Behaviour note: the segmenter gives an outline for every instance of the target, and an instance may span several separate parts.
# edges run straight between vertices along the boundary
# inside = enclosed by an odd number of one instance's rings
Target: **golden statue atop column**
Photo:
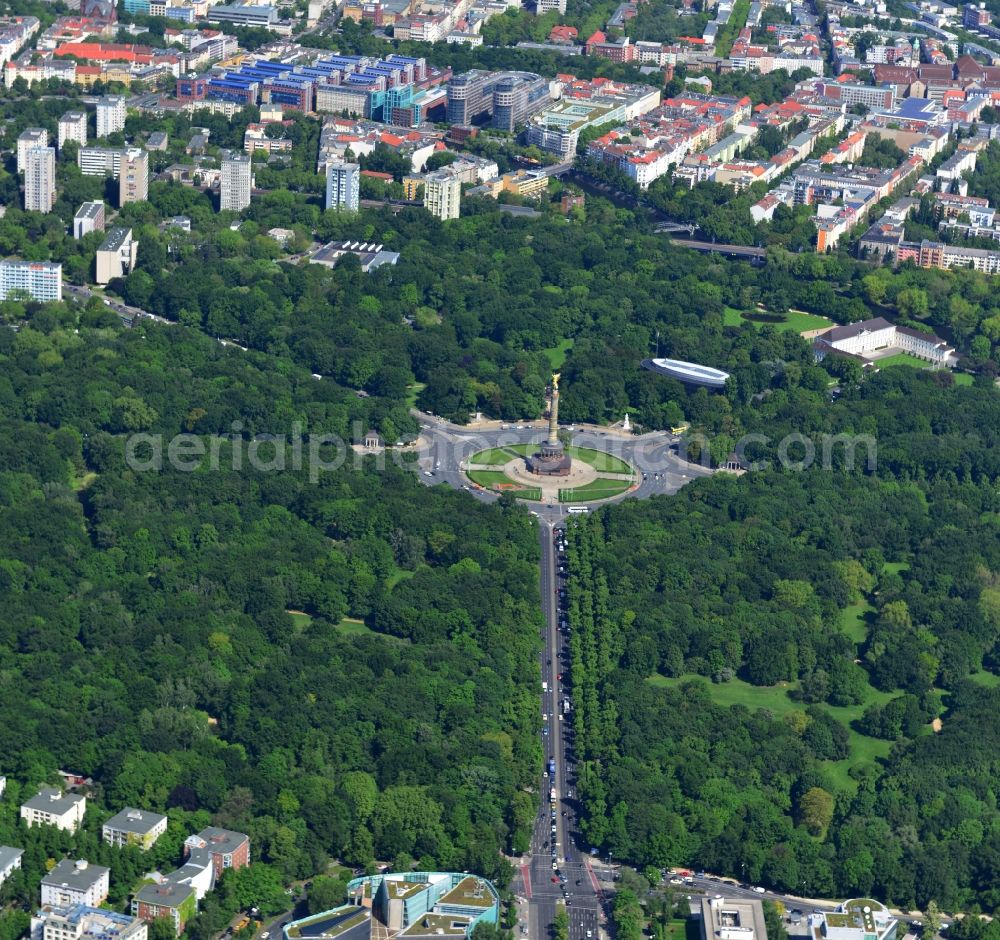
[[[551,388],[549,414],[549,429],[547,439],[540,447],[539,451],[526,459],[527,469],[533,473],[548,476],[567,476],[570,472],[571,460],[558,436],[559,382],[561,373],[553,373],[551,381]]]

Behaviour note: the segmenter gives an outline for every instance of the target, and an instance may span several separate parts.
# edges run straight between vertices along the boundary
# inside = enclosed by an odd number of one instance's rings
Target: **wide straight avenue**
[[[576,784],[572,724],[572,691],[568,674],[567,628],[562,625],[560,596],[566,585],[558,561],[567,534],[564,527],[543,522],[539,528],[540,552],[540,585],[545,623],[541,668],[542,680],[542,736],[545,767],[539,784],[542,798],[532,837],[530,855],[522,862],[515,879],[515,892],[527,901],[527,936],[532,940],[549,937],[558,907],[564,905],[569,918],[569,940],[586,940],[598,937],[604,916],[602,889],[577,831]]]

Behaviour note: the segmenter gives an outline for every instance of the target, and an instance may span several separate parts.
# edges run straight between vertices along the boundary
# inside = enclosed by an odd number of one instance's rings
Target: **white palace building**
[[[957,364],[958,356],[954,348],[936,335],[894,325],[882,317],[841,326],[833,327],[814,336],[813,347],[818,359],[827,354],[853,355],[870,363],[899,352],[908,353],[937,367],[951,367]]]

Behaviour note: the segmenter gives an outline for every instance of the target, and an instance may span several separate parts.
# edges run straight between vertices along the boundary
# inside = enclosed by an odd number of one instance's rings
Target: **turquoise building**
[[[359,877],[348,882],[347,903],[337,908],[288,924],[284,929],[284,940],[370,940],[375,937],[414,940],[421,938],[469,938],[478,923],[497,924],[499,919],[499,894],[493,885],[484,879],[464,873],[434,872],[402,872]]]

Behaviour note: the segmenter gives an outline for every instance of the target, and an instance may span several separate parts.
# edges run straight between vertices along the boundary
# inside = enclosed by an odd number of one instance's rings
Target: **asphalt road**
[[[109,310],[115,313],[130,325],[135,319],[148,319],[166,325],[174,325],[174,322],[162,317],[123,303],[112,297],[105,297],[97,293],[88,287],[68,284],[64,284],[63,289],[65,294],[86,304],[91,297],[96,296],[103,301]]]
[[[526,503],[539,519],[541,599],[545,621],[541,667],[542,740],[546,769],[551,758],[555,763],[555,775],[549,776],[547,768],[539,781],[540,803],[532,836],[530,854],[520,861],[513,888],[522,900],[519,933],[526,940],[551,940],[556,911],[564,905],[569,916],[569,940],[597,940],[605,935],[606,909],[603,883],[610,883],[613,876],[596,868],[577,830],[576,781],[570,711],[560,720],[564,701],[572,703],[566,635],[559,628],[559,590],[565,584],[554,547],[553,530],[565,531],[566,504]],[[428,485],[446,484],[487,502],[498,498],[497,494],[472,485],[463,472],[469,458],[483,449],[544,440],[547,432],[543,422],[468,429],[434,416],[419,413],[422,445],[417,462],[421,480]],[[664,431],[640,435],[619,434],[598,428],[574,428],[572,444],[614,454],[636,468],[636,486],[610,501],[673,493],[690,480],[712,471],[685,461],[676,452],[677,439]],[[553,788],[557,792],[554,803],[550,798]]]
[[[496,500],[497,494],[474,487],[465,476],[463,468],[470,457],[483,449],[545,440],[546,432],[543,422],[477,429],[465,428],[434,416],[418,413],[424,445],[417,460],[421,479],[428,485],[444,483],[458,489],[464,489],[476,498],[486,501]],[[633,465],[637,472],[636,487],[606,502],[614,502],[629,498],[648,498],[655,495],[673,493],[692,479],[709,474],[710,470],[700,465],[689,463],[676,453],[677,438],[667,432],[659,431],[641,435],[623,435],[591,427],[580,427],[573,431],[573,445],[609,452]],[[525,504],[543,521],[554,523],[566,517],[567,505],[558,503],[548,504],[531,502]]]
[[[604,916],[601,887],[590,866],[589,859],[579,840],[574,793],[576,781],[570,711],[560,720],[566,700],[572,705],[571,687],[564,679],[568,674],[568,652],[565,635],[559,629],[559,590],[566,583],[560,573],[553,535],[554,530],[565,531],[563,525],[544,519],[539,528],[540,552],[540,585],[545,623],[541,656],[542,694],[542,739],[545,767],[539,786],[541,799],[532,837],[530,855],[523,859],[515,883],[515,892],[527,901],[525,918],[521,920],[521,934],[531,940],[543,940],[552,936],[552,925],[559,906],[564,906],[569,916],[569,940],[586,940],[598,937]],[[554,775],[548,772],[549,760],[554,761]]]

